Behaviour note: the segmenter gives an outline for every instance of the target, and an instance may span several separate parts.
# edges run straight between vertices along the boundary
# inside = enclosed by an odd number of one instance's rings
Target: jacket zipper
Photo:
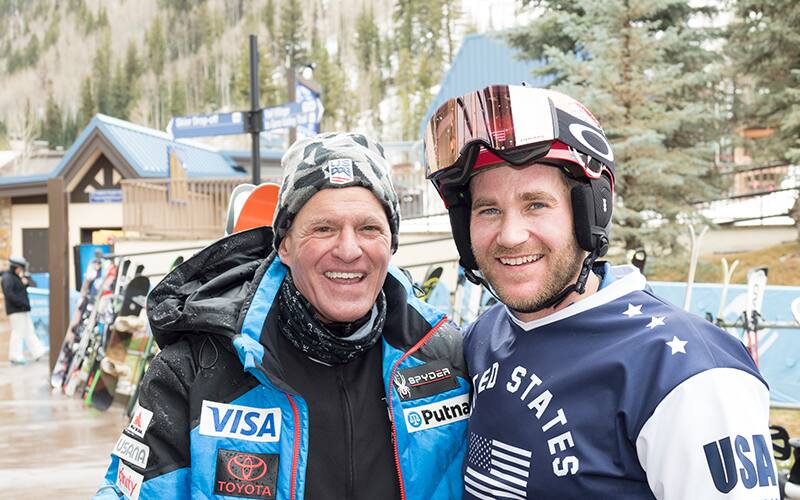
[[[397,442],[397,433],[395,421],[395,416],[393,410],[393,402],[391,385],[396,371],[400,363],[409,356],[421,348],[422,345],[427,342],[432,335],[448,320],[447,316],[444,316],[422,339],[409,350],[405,352],[393,367],[389,384],[389,410],[391,417],[392,436],[394,456],[396,469],[398,476],[400,490],[401,500],[405,500],[406,498],[399,458],[399,452]]]
[[[352,494],[354,483],[353,472],[355,468],[353,456],[354,447],[353,440],[353,418],[351,406],[343,376],[341,367],[336,368],[344,403],[344,408],[346,412],[346,422],[349,453],[347,454],[350,458],[347,471],[347,478],[345,486],[345,498],[352,498]]]
[[[292,464],[291,475],[290,500],[295,500],[297,475],[301,436],[300,429],[300,422],[299,411],[295,403],[293,397],[288,393],[285,394],[293,410],[294,424],[294,442]]]

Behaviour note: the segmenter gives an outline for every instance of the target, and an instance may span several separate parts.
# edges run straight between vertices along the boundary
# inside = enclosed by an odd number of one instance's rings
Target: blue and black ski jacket
[[[291,385],[290,358],[300,353],[277,330],[276,297],[288,269],[274,253],[268,257],[272,233],[264,228],[240,233],[214,243],[175,269],[152,291],[148,299],[148,313],[153,333],[162,350],[145,374],[135,415],[113,448],[111,463],[96,498],[266,498],[270,499],[349,498],[454,499],[462,496],[461,467],[466,447],[467,419],[470,411],[469,390],[461,347],[461,334],[441,313],[415,298],[407,277],[399,270],[391,267],[383,288],[387,301],[387,317],[381,341],[372,350],[375,364],[365,360],[362,379],[376,380],[381,408],[379,412],[358,405],[361,390],[348,387],[347,372],[329,372],[339,374],[342,390],[324,390],[331,381],[321,376],[314,381],[323,389],[309,392]],[[360,467],[345,463],[322,463],[314,455],[327,446],[339,447],[347,457],[362,458]],[[369,473],[371,451],[384,451],[389,474]],[[330,426],[320,418],[320,407],[332,415],[347,405],[342,414],[348,425]],[[330,430],[344,428],[342,436]]]

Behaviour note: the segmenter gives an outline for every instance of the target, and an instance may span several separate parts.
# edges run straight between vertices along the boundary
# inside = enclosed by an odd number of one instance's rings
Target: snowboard
[[[263,183],[253,189],[244,202],[234,224],[233,232],[239,232],[258,227],[271,226],[278,201],[280,186],[273,183]]]
[[[418,298],[424,301],[428,301],[434,289],[438,284],[441,278],[443,271],[442,266],[428,268],[424,282],[419,286],[420,291]]]
[[[103,345],[100,357],[95,360],[92,379],[87,391],[85,403],[100,410],[106,410],[111,404],[118,378],[125,376],[124,366],[129,344],[134,330],[143,328],[143,320],[138,320],[144,307],[147,294],[150,288],[149,278],[142,276],[136,276],[125,286],[120,307],[111,326],[107,344]]]
[[[148,324],[145,324],[145,328],[139,331],[134,334],[128,347],[125,363],[126,369],[130,376],[120,379],[116,387],[116,395],[121,399],[127,398],[127,409],[126,413],[130,416],[137,401],[142,379],[150,363],[160,350],[154,340]]]

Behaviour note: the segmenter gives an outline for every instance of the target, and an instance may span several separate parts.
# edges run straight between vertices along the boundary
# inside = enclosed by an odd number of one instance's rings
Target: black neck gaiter
[[[329,326],[323,323],[313,311],[313,307],[297,289],[289,272],[282,285],[278,297],[278,309],[279,327],[284,336],[298,349],[313,359],[330,365],[344,364],[361,355],[375,345],[380,338],[386,317],[386,302],[384,292],[380,291],[376,303],[377,314],[372,318],[372,311],[364,317],[351,323],[336,323]],[[362,326],[369,327],[369,319],[373,319],[370,331],[354,338],[345,336],[352,335]]]

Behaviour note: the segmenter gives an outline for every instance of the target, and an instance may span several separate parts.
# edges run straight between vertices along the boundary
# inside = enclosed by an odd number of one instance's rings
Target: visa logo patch
[[[408,432],[414,432],[434,428],[467,419],[470,413],[469,395],[465,394],[434,403],[419,406],[403,410],[404,417],[407,427]]]
[[[231,438],[257,442],[279,442],[281,427],[281,411],[277,408],[262,409],[236,405],[220,403],[204,400],[202,404],[199,432],[202,435]]]

